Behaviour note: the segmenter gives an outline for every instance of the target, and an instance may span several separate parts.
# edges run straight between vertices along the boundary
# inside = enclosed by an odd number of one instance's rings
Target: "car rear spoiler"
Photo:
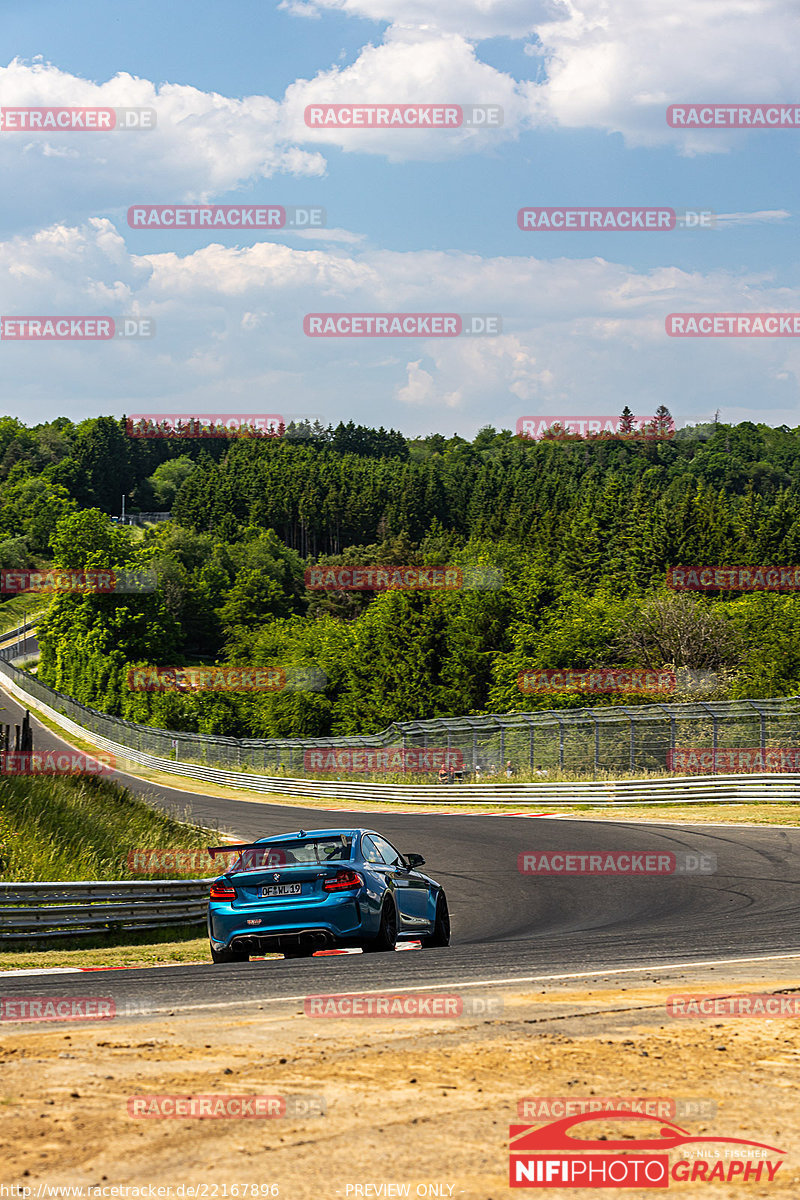
[[[246,843],[240,844],[236,843],[228,844],[222,846],[206,847],[213,861],[216,855],[227,854],[241,853],[247,850],[270,850],[274,848],[268,844],[263,842],[257,843]],[[232,866],[222,873],[229,874],[232,869]]]

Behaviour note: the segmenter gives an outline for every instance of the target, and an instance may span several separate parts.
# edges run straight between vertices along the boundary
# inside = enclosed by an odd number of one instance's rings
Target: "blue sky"
[[[617,413],[626,402],[639,414],[666,403],[680,424],[714,417],[798,425],[798,339],[668,339],[663,320],[670,311],[800,311],[796,206],[799,130],[683,132],[666,127],[665,108],[678,102],[797,102],[798,25],[792,0],[752,0],[745,15],[736,0],[674,0],[666,25],[662,0],[249,0],[239,3],[28,3],[0,5],[0,105],[150,105],[158,112],[155,132],[0,134],[5,187],[0,198],[0,311],[5,315],[141,314],[156,320],[156,336],[146,343],[40,344],[1,342],[4,411],[28,421],[124,412],[268,412],[391,425],[410,435],[433,431],[471,435],[485,423],[512,429],[521,415]],[[467,102],[501,103],[506,119],[500,131],[313,131],[301,119],[306,103]],[[322,205],[328,226],[318,234],[130,230],[125,219],[128,205],[199,202]],[[308,339],[301,328],[305,312],[490,312],[503,314],[503,334],[486,339]],[[639,205],[703,208],[721,215],[716,229],[690,232],[520,232],[515,213],[523,205]]]

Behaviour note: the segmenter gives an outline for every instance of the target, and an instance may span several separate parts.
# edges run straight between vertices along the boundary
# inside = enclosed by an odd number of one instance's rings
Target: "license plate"
[[[298,882],[293,884],[286,884],[261,887],[261,898],[301,894],[302,887]]]

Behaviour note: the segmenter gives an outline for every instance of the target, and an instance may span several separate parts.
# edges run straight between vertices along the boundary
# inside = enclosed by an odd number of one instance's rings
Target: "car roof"
[[[323,829],[301,830],[289,833],[256,839],[257,843],[278,843],[282,841],[313,837],[315,838],[348,836],[354,838],[364,833],[371,834],[375,831],[359,828],[338,828],[334,829]]]

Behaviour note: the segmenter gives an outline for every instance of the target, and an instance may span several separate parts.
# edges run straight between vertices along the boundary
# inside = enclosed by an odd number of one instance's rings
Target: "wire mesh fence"
[[[0,661],[0,671],[26,692],[92,732],[134,750],[177,761],[246,772],[295,776],[325,774],[318,764],[328,758],[335,760],[334,774],[370,774],[376,751],[391,751],[383,760],[402,763],[396,773],[431,776],[437,769],[425,760],[428,752],[450,751],[447,761],[459,763],[461,777],[571,772],[595,778],[605,775],[650,772],[724,774],[740,771],[800,771],[800,697],[769,699],[605,707],[441,718],[392,724],[378,735],[287,739],[237,739],[169,730],[136,724],[94,710],[54,690],[10,663]],[[341,751],[349,755],[350,766],[342,766]]]

